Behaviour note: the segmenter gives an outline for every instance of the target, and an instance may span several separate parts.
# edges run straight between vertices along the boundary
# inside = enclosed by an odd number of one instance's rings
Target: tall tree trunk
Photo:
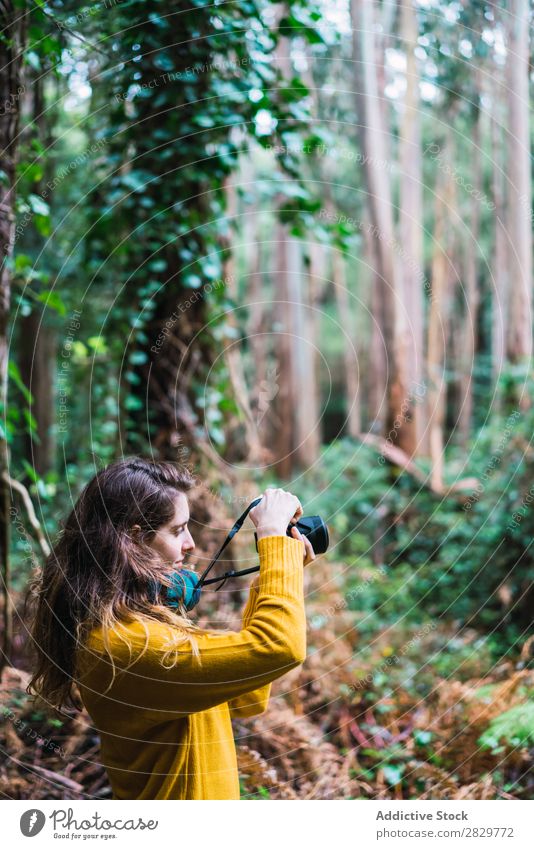
[[[507,336],[507,354],[510,361],[516,363],[532,355],[532,274],[531,169],[529,126],[529,0],[510,0],[508,23],[507,99],[508,105],[508,130],[507,139],[508,161],[508,195],[507,200],[508,268],[513,285],[510,290],[510,317]]]
[[[314,360],[308,349],[309,335],[313,328],[306,313],[309,309],[303,277],[302,245],[289,232],[286,226],[280,223],[277,226],[276,297],[277,305],[275,316],[280,331],[276,337],[277,373],[271,376],[271,396],[276,390],[275,405],[275,441],[276,471],[281,477],[288,478],[295,468],[312,465],[318,455],[319,450],[316,378],[313,367]],[[275,51],[276,62],[284,81],[290,81],[292,74],[289,40],[281,36]],[[287,3],[277,5],[276,16],[278,21],[287,11]]]
[[[469,226],[463,234],[463,262],[465,289],[462,326],[459,335],[460,352],[459,363],[460,381],[459,404],[457,423],[458,435],[461,444],[466,448],[470,436],[473,411],[473,382],[474,364],[477,345],[477,331],[479,302],[478,277],[478,261],[480,226],[480,199],[482,187],[481,146],[481,112],[480,108],[473,129],[471,148],[471,181],[474,191],[470,199],[470,213],[468,217]],[[479,81],[481,74],[477,74]]]
[[[396,445],[410,455],[414,452],[416,444],[412,400],[409,392],[407,374],[407,355],[405,350],[407,317],[402,304],[401,278],[398,259],[399,247],[395,234],[390,175],[386,166],[388,146],[378,83],[380,71],[374,34],[373,5],[372,0],[351,0],[354,45],[353,54],[357,65],[356,100],[358,123],[366,125],[363,137],[365,156],[363,170],[368,191],[368,199],[377,259],[377,290],[380,324],[388,357],[387,388],[386,434],[395,441]]]
[[[33,429],[24,438],[24,448],[27,460],[39,475],[44,475],[54,467],[54,459],[55,449],[52,428],[54,421],[54,392],[56,353],[56,332],[48,323],[49,317],[42,307],[34,305],[30,315],[21,317],[19,321],[19,347],[20,355],[19,364],[22,379],[32,396],[30,411],[36,422],[36,433]],[[45,107],[45,76],[40,72],[33,71],[31,85],[33,100],[33,110],[32,131],[43,149],[48,151],[52,148],[51,117]],[[51,159],[45,156],[42,178],[34,184],[33,190],[35,194],[43,195],[47,181],[51,176]],[[42,250],[44,243],[43,237],[38,236],[38,245]]]
[[[286,480],[290,477],[294,462],[292,454],[296,442],[295,435],[293,407],[298,401],[297,388],[294,382],[294,372],[292,366],[291,326],[288,318],[288,302],[290,298],[288,278],[291,273],[290,252],[289,242],[291,238],[285,225],[280,222],[277,226],[276,262],[274,274],[275,290],[275,304],[274,315],[277,331],[274,336],[275,358],[276,362],[275,371],[269,375],[270,399],[274,401],[273,412],[271,419],[274,432],[275,467],[278,475]]]
[[[287,326],[287,302],[289,298],[288,277],[290,273],[288,243],[291,238],[287,226],[278,220],[276,226],[276,234],[274,276],[275,305],[273,311],[273,320],[278,331],[274,336],[274,356],[276,365],[269,370],[264,407],[272,409],[271,419],[276,473],[284,479],[289,479],[293,466],[292,450],[295,444],[294,421],[292,406],[295,402],[296,390],[292,368],[292,347]],[[284,80],[290,80],[292,72],[289,41],[281,34],[274,52],[275,63]],[[277,24],[287,12],[287,2],[276,4],[275,17]],[[282,205],[284,196],[276,198]]]
[[[316,328],[316,316],[310,307],[310,301],[314,299],[319,286],[320,264],[319,245],[311,243],[308,249],[309,266],[307,271],[303,259],[304,244],[297,242],[295,246],[294,260],[295,264],[293,272],[289,277],[291,299],[293,356],[292,362],[295,373],[295,382],[297,393],[294,399],[294,405],[296,421],[295,434],[296,439],[295,454],[298,468],[311,468],[319,457],[321,428],[319,411],[317,339],[315,334]]]
[[[301,460],[307,465],[312,465],[319,457],[322,441],[322,429],[319,352],[320,348],[320,304],[325,287],[328,283],[326,276],[325,246],[312,240],[307,246],[308,254],[307,276],[303,277],[303,288],[305,343],[302,353],[308,360],[306,368],[306,390],[307,396],[302,415],[304,423],[308,422],[305,431],[306,435]]]
[[[242,221],[242,227],[245,255],[246,303],[248,311],[246,330],[251,362],[250,369],[254,382],[254,387],[251,394],[251,402],[253,419],[261,449],[262,462],[267,463],[272,462],[273,456],[269,436],[269,418],[264,415],[269,403],[268,363],[269,353],[269,317],[271,308],[262,273],[261,222],[260,208],[256,198],[248,207]],[[255,179],[254,165],[250,157],[244,157],[241,169],[244,186],[247,194],[252,190]]]
[[[249,295],[247,299],[249,312],[247,331],[252,360],[253,371],[256,389],[253,399],[254,403],[253,412],[257,429],[262,446],[266,452],[270,450],[266,436],[268,423],[263,417],[263,407],[266,401],[264,394],[267,384],[268,354],[268,314],[267,293],[264,288],[261,262],[262,258],[258,237],[259,218],[257,209],[253,209],[248,217],[252,226],[250,230],[250,241],[247,247],[247,288]]]
[[[276,470],[282,477],[288,478],[295,469],[309,467],[317,460],[320,445],[318,409],[314,349],[314,341],[311,335],[313,325],[309,313],[309,305],[305,296],[307,279],[304,275],[302,253],[302,246],[299,241],[288,233],[285,225],[279,225],[278,261],[276,271],[276,319],[278,331],[275,335],[277,366],[275,378],[279,391],[275,396],[276,434]]]
[[[226,343],[224,354],[234,393],[234,398],[241,412],[241,416],[245,431],[245,446],[240,439],[242,455],[239,459],[255,465],[261,462],[262,451],[258,431],[251,406],[251,399],[245,376],[242,351],[236,337]],[[239,302],[235,247],[232,243],[229,256],[225,263],[225,275],[227,292],[238,306]],[[225,186],[227,201],[227,213],[232,234],[233,234],[238,211],[237,206],[237,198],[235,186],[227,180]],[[229,327],[233,328],[237,337],[239,330],[239,318],[232,312],[228,312],[227,317],[227,323]]]
[[[343,335],[343,352],[347,433],[354,438],[361,434],[360,386],[360,372],[358,352],[358,343],[354,319],[355,309],[347,287],[346,270],[346,259],[338,249],[334,248],[332,252],[332,272],[337,308],[338,319]]]
[[[415,445],[411,448],[413,453],[425,453],[426,431],[424,419],[424,406],[420,403],[424,394],[422,383],[424,367],[423,335],[424,315],[423,286],[424,273],[423,260],[422,164],[419,77],[415,50],[417,46],[418,28],[414,0],[407,0],[401,6],[401,36],[406,56],[406,92],[404,100],[404,112],[400,129],[399,149],[400,171],[400,195],[399,232],[401,249],[402,301],[400,308],[403,318],[398,332],[403,335],[400,347],[406,359],[406,373],[412,410]]]
[[[446,369],[445,361],[447,330],[449,319],[449,293],[451,241],[450,224],[454,202],[454,181],[440,172],[435,191],[435,215],[433,241],[433,254],[431,266],[431,293],[428,332],[427,361],[427,410],[431,463],[431,487],[438,492],[443,489],[444,433],[447,388],[445,375]],[[444,146],[444,157],[446,161],[452,161],[452,144],[449,135]]]
[[[307,264],[307,285],[303,291],[307,291],[307,301],[305,315],[306,338],[309,346],[309,373],[308,396],[306,401],[308,420],[314,422],[313,431],[307,435],[304,461],[309,465],[319,457],[322,440],[321,391],[320,380],[320,361],[318,343],[320,335],[320,305],[325,290],[329,283],[326,273],[326,260],[327,256],[325,247],[312,232],[306,244]],[[302,71],[302,79],[308,88],[313,105],[312,112],[313,119],[318,122],[322,121],[318,92],[318,86],[313,75],[314,59],[312,52],[306,50],[307,68]],[[321,170],[324,174],[323,179],[327,184],[327,190],[330,195],[331,181],[329,176],[321,161]]]
[[[370,277],[368,307],[371,320],[369,351],[365,360],[366,390],[365,395],[368,407],[367,416],[368,423],[365,427],[375,434],[381,433],[385,427],[384,405],[383,401],[386,393],[388,362],[388,357],[382,325],[381,305],[383,298],[382,288],[379,284],[378,274],[374,273]],[[363,255],[361,265],[370,269],[376,270],[378,263],[376,256],[376,241],[370,233],[371,224],[367,221],[364,225]]]
[[[495,92],[491,117],[492,173],[492,194],[495,207],[493,219],[494,227],[492,274],[492,367],[493,379],[496,386],[496,403],[500,406],[502,393],[498,392],[497,383],[503,371],[506,357],[506,341],[508,337],[509,289],[509,271],[507,263],[507,248],[505,226],[505,197],[502,119],[503,93],[500,85]]]
[[[23,94],[22,75],[22,65],[26,36],[28,11],[25,3],[2,0],[0,4],[0,77],[0,152],[4,179],[0,181],[0,397],[3,425],[0,441],[0,556],[3,586],[4,625],[0,669],[10,660],[13,628],[10,595],[11,579],[9,557],[10,531],[10,494],[7,479],[9,468],[9,453],[5,434],[7,407],[8,361],[8,328],[10,313],[11,287],[9,263],[13,248],[15,229],[14,198],[15,194],[17,151],[21,94]]]
[[[55,444],[52,431],[54,420],[53,388],[56,363],[56,334],[54,329],[46,325],[42,313],[34,310],[31,314],[20,319],[19,334],[19,356],[21,377],[32,396],[31,412],[36,422],[36,432],[32,429],[31,435],[27,435],[25,442],[26,458],[39,475],[44,475],[54,467]]]

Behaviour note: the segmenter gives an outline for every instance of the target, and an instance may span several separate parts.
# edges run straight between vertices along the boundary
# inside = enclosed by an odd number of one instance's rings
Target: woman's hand
[[[289,523],[298,521],[303,512],[301,504],[297,497],[282,489],[267,488],[259,504],[250,511],[249,516],[255,526],[258,540],[267,536],[285,536]]]
[[[304,567],[314,560],[315,560],[316,556],[311,543],[298,529],[297,527],[293,527],[291,532],[293,537],[301,540],[304,544],[305,549],[304,560]]]

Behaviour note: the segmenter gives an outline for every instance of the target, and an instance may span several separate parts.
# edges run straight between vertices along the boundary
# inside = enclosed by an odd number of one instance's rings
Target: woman
[[[306,651],[306,630],[303,587],[303,565],[315,558],[310,543],[294,528],[293,539],[286,535],[287,525],[303,514],[299,499],[282,489],[267,489],[260,503],[249,514],[257,532],[260,572],[251,586],[240,632],[199,629],[182,606],[177,610],[165,605],[164,592],[171,576],[195,545],[188,528],[189,514],[187,493],[196,483],[188,470],[171,463],[132,459],[116,461],[98,473],[83,491],[31,592],[37,603],[31,632],[38,661],[28,689],[59,710],[65,705],[85,706],[101,738],[101,752],[115,799],[239,799],[238,770],[230,717],[256,715],[266,710],[272,681],[304,662]]]

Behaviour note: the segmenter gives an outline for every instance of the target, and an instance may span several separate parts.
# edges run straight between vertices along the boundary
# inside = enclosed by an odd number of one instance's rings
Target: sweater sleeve
[[[264,686],[248,692],[240,696],[229,701],[230,714],[231,718],[242,718],[254,716],[263,713],[267,708],[272,686],[272,681]],[[256,607],[259,594],[259,576],[256,576],[251,584],[247,603],[243,611],[242,628],[246,629],[255,612]]]
[[[118,709],[121,704],[153,714],[153,718],[162,721],[205,710],[264,687],[304,661],[306,654],[306,630],[303,582],[303,543],[286,535],[261,538],[258,544],[260,567],[257,598],[254,608],[247,611],[247,624],[241,631],[195,632],[200,657],[196,659],[189,644],[173,644],[174,629],[165,623],[136,621],[121,625],[120,633],[114,632],[112,638],[112,656],[118,673],[108,694]],[[92,685],[105,690],[104,682],[93,680]]]

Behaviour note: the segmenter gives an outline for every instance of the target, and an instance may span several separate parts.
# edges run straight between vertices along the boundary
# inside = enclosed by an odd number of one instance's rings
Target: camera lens
[[[296,526],[301,533],[306,536],[312,545],[315,554],[322,554],[326,552],[329,546],[329,535],[327,526],[320,516],[303,516],[296,524]],[[287,529],[287,535],[292,536],[291,530],[294,525],[290,524]]]

